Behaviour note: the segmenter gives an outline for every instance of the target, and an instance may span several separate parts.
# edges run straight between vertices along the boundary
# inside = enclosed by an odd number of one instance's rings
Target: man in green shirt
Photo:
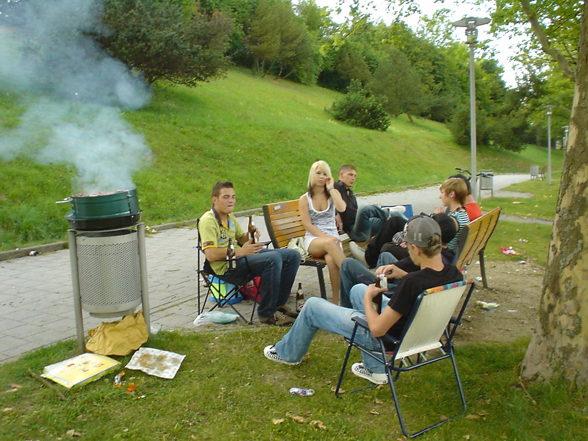
[[[204,253],[212,271],[228,283],[241,284],[256,276],[261,276],[260,294],[261,298],[258,309],[258,315],[261,323],[282,326],[292,324],[296,314],[285,307],[300,264],[300,256],[297,251],[289,249],[268,250],[260,242],[252,243],[237,221],[233,213],[236,197],[232,182],[224,181],[215,184],[212,190],[212,208],[201,216],[199,224],[199,232]],[[228,270],[227,255],[230,240],[235,246],[235,268]]]

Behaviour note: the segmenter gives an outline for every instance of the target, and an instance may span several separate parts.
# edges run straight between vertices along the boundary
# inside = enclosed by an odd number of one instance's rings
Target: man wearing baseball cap
[[[404,232],[400,232],[394,237],[398,239],[398,244],[385,244],[378,258],[378,266],[374,273],[364,266],[360,261],[354,258],[347,258],[342,262],[340,272],[340,306],[352,307],[350,299],[352,288],[358,284],[370,284],[375,282],[378,275],[385,274],[388,280],[388,288],[394,290],[399,279],[411,272],[420,271],[420,266],[415,264],[409,256],[399,260],[388,250],[387,246],[401,247],[406,251],[406,246],[404,242]],[[447,243],[454,238],[458,229],[457,221],[443,212],[430,217],[439,224],[441,232],[441,239],[442,245],[441,256],[444,263],[449,264],[455,262],[455,252],[447,248]]]
[[[366,348],[376,351],[380,348],[376,338],[388,334],[399,337],[408,315],[418,295],[426,289],[462,280],[462,275],[454,266],[444,264],[441,258],[441,230],[438,223],[429,216],[421,215],[410,219],[404,237],[410,257],[421,270],[407,274],[401,279],[393,297],[380,313],[373,306],[374,298],[387,290],[374,285],[356,285],[353,289],[358,295],[352,295],[352,309],[335,305],[321,298],[313,297],[307,300],[299,316],[290,330],[279,342],[264,349],[264,355],[270,360],[290,365],[299,364],[306,353],[315,334],[320,329],[347,337],[351,336],[354,326],[352,318],[356,316],[363,317],[367,320],[371,333],[358,333],[355,340]],[[356,375],[377,384],[387,384],[387,378],[381,365],[368,357],[363,357],[363,362],[353,364],[351,371]]]

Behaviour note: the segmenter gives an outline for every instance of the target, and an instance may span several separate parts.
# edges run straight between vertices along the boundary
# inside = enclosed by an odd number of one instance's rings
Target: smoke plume
[[[7,161],[19,156],[25,156],[44,164],[67,163],[74,165],[77,173],[73,189],[84,192],[109,191],[132,188],[132,174],[150,162],[150,151],[143,138],[122,118],[121,109],[137,109],[148,103],[150,97],[147,86],[123,64],[102,51],[89,35],[107,32],[101,21],[102,0],[0,0],[0,91],[18,95],[25,110],[16,126],[8,128],[0,124],[0,158]]]

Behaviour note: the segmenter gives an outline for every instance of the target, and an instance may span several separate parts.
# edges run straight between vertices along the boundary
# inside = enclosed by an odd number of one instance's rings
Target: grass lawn
[[[551,220],[555,217],[561,173],[553,174],[553,182],[549,185],[546,180],[537,180],[527,181],[511,185],[504,190],[532,194],[531,198],[494,198],[482,200],[482,208],[487,211],[499,206],[503,208],[503,214],[525,217],[533,217]]]
[[[276,328],[251,328],[222,332],[181,333],[166,332],[153,337],[147,345],[188,355],[174,380],[164,380],[135,371],[126,371],[124,387],[133,381],[137,386],[134,396],[113,385],[114,372],[95,382],[69,391],[60,387],[66,398],[62,401],[52,389],[42,385],[29,375],[29,369],[37,373],[46,365],[75,355],[74,342],[66,342],[34,352],[15,362],[0,366],[1,389],[0,394],[0,439],[6,441],[32,439],[52,440],[67,439],[67,431],[74,430],[84,440],[219,440],[357,440],[402,439],[388,388],[382,388],[336,398],[331,390],[336,383],[345,348],[340,338],[322,333],[314,340],[306,361],[294,367],[274,363],[263,358],[262,347],[278,340],[284,331]],[[511,345],[471,345],[457,348],[457,357],[469,407],[466,415],[422,437],[429,440],[585,440],[588,436],[585,411],[586,395],[562,385],[522,384],[518,376],[518,366],[528,342],[522,341]],[[409,424],[427,424],[459,408],[457,393],[451,383],[450,363],[439,363],[402,377],[399,386]],[[309,398],[288,394],[290,387],[312,388],[317,393]],[[342,385],[347,391],[360,386],[364,381],[349,374]],[[121,360],[125,364],[130,357]]]
[[[372,193],[440,182],[454,171],[455,166],[469,167],[469,148],[455,145],[447,128],[439,123],[416,118],[414,125],[403,117],[395,118],[386,133],[351,127],[333,120],[325,110],[340,96],[337,92],[269,78],[260,78],[242,70],[232,70],[225,78],[193,88],[161,85],[155,88],[152,102],[141,110],[124,113],[124,117],[145,138],[153,153],[152,165],[134,175],[142,211],[142,219],[149,225],[195,218],[208,208],[210,187],[215,181],[229,179],[237,186],[240,209],[261,207],[265,203],[296,198],[304,191],[310,164],[317,159],[326,159],[335,172],[342,163],[355,163],[360,175],[355,191]],[[0,251],[64,239],[67,227],[64,217],[69,210],[68,204],[54,204],[72,193],[71,183],[75,171],[67,164],[39,165],[21,156],[0,164]],[[478,152],[478,168],[504,172],[527,173],[531,164],[545,165],[544,148],[530,146],[521,153],[507,152],[480,145]],[[13,97],[3,94],[0,98],[0,134],[7,133],[18,124],[23,108]],[[561,168],[562,151],[553,151],[553,169]]]
[[[493,260],[510,261],[514,262],[525,261],[545,267],[547,263],[548,248],[552,232],[552,226],[543,224],[518,222],[501,219],[493,235],[489,241],[485,251],[486,259]],[[539,218],[549,220],[553,220],[555,216],[557,199],[559,188],[559,174],[554,177],[553,183],[548,185],[546,181],[528,181],[511,185],[503,190],[528,193],[533,196],[529,198],[493,198],[481,200],[482,210],[488,211],[498,206],[502,207],[502,214],[530,218]],[[519,254],[515,255],[505,255],[500,251],[500,247],[511,247]]]
[[[402,439],[388,390],[383,388],[336,398],[333,393],[345,348],[341,338],[320,331],[302,365],[292,367],[270,362],[263,357],[262,348],[278,340],[284,334],[284,329],[255,327],[238,328],[230,325],[221,332],[163,332],[152,337],[146,345],[188,355],[174,380],[164,380],[134,371],[126,371],[125,386],[132,382],[138,386],[135,395],[113,385],[114,372],[95,382],[70,391],[55,385],[66,397],[61,401],[56,392],[31,377],[30,371],[39,374],[45,366],[76,355],[76,342],[67,341],[34,351],[13,362],[0,366],[0,441],[63,440],[77,434],[83,440],[337,440],[357,440]],[[536,440],[551,441],[588,439],[586,404],[588,397],[585,390],[574,390],[565,384],[523,383],[519,377],[519,366],[528,342],[520,341],[510,345],[486,344],[457,347],[457,358],[469,407],[466,415],[423,436],[422,440]],[[409,424],[424,425],[456,410],[459,399],[452,385],[449,365],[437,364],[401,377],[399,390]],[[544,266],[551,226],[501,221],[486,250],[488,260],[532,260]],[[540,182],[515,185],[508,189],[535,193],[534,197],[557,194],[557,184],[545,189]],[[530,217],[552,218],[548,208],[553,201],[548,199],[528,203]],[[499,202],[508,214],[523,215],[521,204],[512,204],[510,200],[484,200],[483,207],[486,211]],[[312,388],[317,393],[310,397],[299,397],[287,393],[290,387]],[[347,375],[343,388],[350,390],[363,384],[363,380]],[[497,248],[511,245],[523,253],[519,256],[503,256]],[[124,366],[130,357],[118,357]]]

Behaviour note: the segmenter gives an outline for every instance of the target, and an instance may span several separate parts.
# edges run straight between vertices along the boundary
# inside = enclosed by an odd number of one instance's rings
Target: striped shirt
[[[467,212],[462,206],[454,211],[447,212],[448,215],[455,218],[459,225],[459,229],[455,237],[449,242],[448,247],[449,249],[456,250],[458,246],[460,240],[464,233],[464,229],[462,227],[469,224],[470,220],[468,216]]]

